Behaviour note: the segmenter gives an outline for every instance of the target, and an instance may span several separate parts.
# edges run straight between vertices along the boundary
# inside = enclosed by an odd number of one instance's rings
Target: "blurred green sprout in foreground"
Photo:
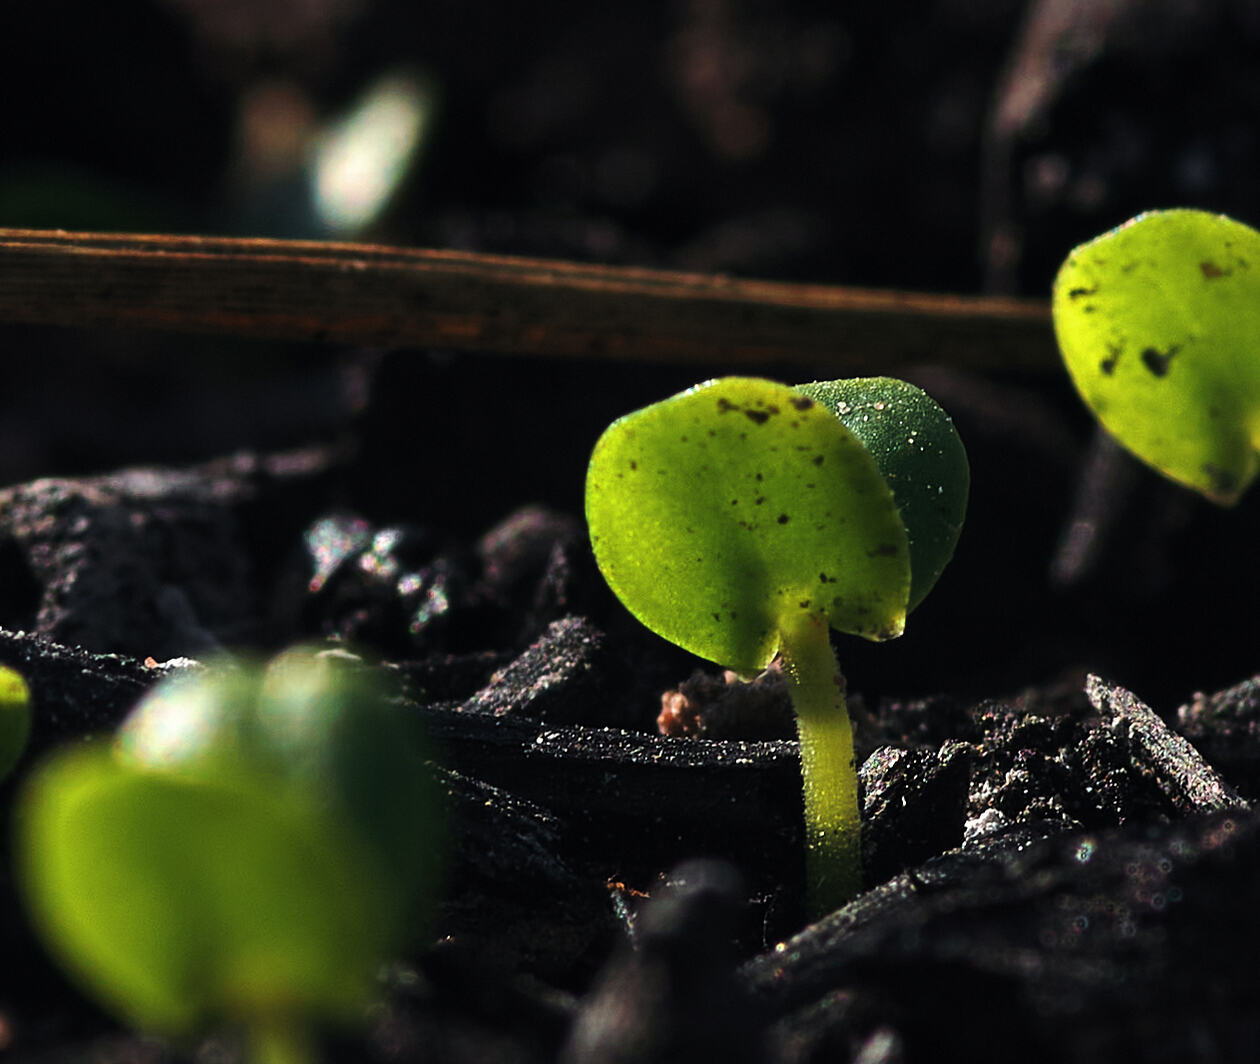
[[[259,1064],[307,1064],[315,1059],[316,1031],[323,1022],[354,1022],[370,998],[374,974],[423,911],[436,889],[441,834],[433,794],[409,720],[346,654],[294,650],[261,667],[217,666],[161,682],[131,713],[113,739],[58,752],[27,781],[18,812],[18,857],[21,886],[34,923],[57,958],[99,1000],[141,1031],[186,1038],[219,1024],[241,1027]]]

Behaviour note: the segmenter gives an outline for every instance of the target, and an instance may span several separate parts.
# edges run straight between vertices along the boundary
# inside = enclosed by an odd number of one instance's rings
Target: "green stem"
[[[796,715],[800,744],[806,838],[807,901],[811,915],[817,917],[835,909],[860,893],[862,885],[860,814],[851,725],[845,697],[845,687],[829,637],[829,627],[825,621],[803,613],[781,632],[780,646]]]
[[[254,1022],[249,1031],[250,1047],[249,1064],[317,1064],[320,1057],[308,1026],[287,1016],[263,1016]]]

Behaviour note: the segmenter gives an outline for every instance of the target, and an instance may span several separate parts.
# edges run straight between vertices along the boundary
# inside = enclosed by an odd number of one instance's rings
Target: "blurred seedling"
[[[586,514],[598,567],[621,602],[648,628],[687,650],[746,676],[781,656],[795,709],[801,752],[807,849],[808,904],[817,915],[851,899],[862,887],[857,776],[844,685],[830,641],[829,628],[879,641],[901,635],[907,612],[923,600],[951,556],[964,518],[970,477],[965,452],[949,417],[924,392],[900,380],[877,378],[812,383],[795,388],[755,377],[712,380],[621,418],[607,428],[594,448],[586,484]]]
[[[1055,278],[1052,303],[1055,331],[1065,364],[1079,393],[1103,427],[1128,450],[1166,476],[1225,506],[1236,503],[1260,469],[1260,232],[1227,217],[1189,208],[1145,213],[1070,252]]]
[[[34,923],[54,953],[89,992],[140,1030],[187,1038],[220,1023],[244,1028],[252,1059],[261,1064],[310,1064],[320,1023],[356,1020],[369,998],[374,974],[435,889],[441,832],[413,733],[401,714],[356,666],[333,655],[291,650],[263,668],[218,667],[162,682],[129,715],[113,740],[57,753],[29,781],[19,809],[18,854],[21,885]]]
[[[12,668],[0,665],[0,778],[7,776],[16,765],[26,747],[31,725],[30,691],[24,677]]]

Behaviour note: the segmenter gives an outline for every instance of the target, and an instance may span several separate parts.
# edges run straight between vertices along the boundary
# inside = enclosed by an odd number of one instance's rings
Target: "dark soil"
[[[150,684],[228,646],[280,646],[299,639],[340,638],[380,661],[405,711],[422,719],[453,826],[454,850],[435,936],[395,959],[364,1033],[329,1034],[330,1060],[686,1060],[718,1054],[754,1061],[953,1059],[1243,1059],[1256,1039],[1250,896],[1260,881],[1249,801],[1260,782],[1253,683],[1192,700],[1166,720],[1123,688],[1064,666],[1061,679],[1011,692],[878,696],[852,671],[853,705],[862,769],[867,894],[816,924],[805,920],[798,762],[785,692],[775,673],[738,687],[643,630],[617,606],[597,575],[578,519],[538,505],[516,511],[471,541],[416,524],[378,525],[343,508],[362,467],[343,449],[328,448],[89,478],[35,481],[4,492],[3,615],[14,630],[0,632],[0,661],[23,670],[35,691],[35,731],[16,786],[50,747],[111,728]],[[27,928],[6,873],[5,940],[11,961],[0,993],[14,1060],[165,1059],[168,1049],[131,1039],[62,981]],[[197,1052],[232,1052],[220,1038]]]
[[[639,627],[595,572],[581,517],[581,485],[591,445],[609,419],[696,382],[695,369],[422,351],[341,351],[7,326],[0,333],[9,369],[1,407],[0,655],[30,678],[36,707],[31,749],[0,792],[4,809],[48,749],[111,729],[151,683],[222,651],[271,651],[305,639],[343,640],[389,676],[401,709],[422,720],[454,828],[447,886],[433,933],[390,960],[363,1029],[326,1033],[328,1060],[477,1062],[612,1061],[1252,1061],[1256,1055],[1260,769],[1254,498],[1225,513],[1163,482],[1097,437],[1063,377],[923,364],[906,373],[950,410],[971,455],[974,495],[955,561],[894,644],[839,638],[863,768],[867,892],[815,924],[803,912],[799,772],[789,713],[773,674],[745,689]],[[399,241],[857,284],[1042,294],[1068,247],[1147,207],[1195,204],[1258,222],[1255,56],[1260,29],[1247,4],[1057,3],[831,5],[730,4],[494,6],[472,49],[463,6],[407,3],[222,5],[125,0],[90,24],[60,2],[5,7],[0,34],[38,62],[71,22],[91,42],[59,54],[95,86],[133,57],[120,101],[56,80],[39,112],[6,103],[0,223],[182,229],[320,235],[234,184],[233,124],[253,89],[279,74],[329,114],[396,60],[421,61],[449,100],[431,160],[372,236]],[[237,1060],[233,1032],[173,1047],[126,1032],[64,980],[27,928],[6,861],[0,862],[0,1043],[11,1061]],[[16,193],[88,170],[112,195],[59,211]],[[20,57],[0,71],[1,99],[23,100],[35,77]],[[200,115],[200,137],[167,137],[181,110]]]

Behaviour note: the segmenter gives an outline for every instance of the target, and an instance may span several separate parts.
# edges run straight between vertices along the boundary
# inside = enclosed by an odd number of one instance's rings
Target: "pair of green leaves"
[[[291,1030],[319,1017],[348,1017],[362,1005],[376,966],[395,940],[418,894],[433,887],[438,832],[430,786],[417,758],[415,738],[397,711],[357,669],[335,657],[294,650],[262,669],[223,667],[161,683],[131,714],[113,741],[59,754],[37,773],[23,798],[18,846],[23,886],[36,923],[53,949],[92,991],[139,1028],[183,1034],[214,1020],[239,1023],[256,1031]]]
[[[1128,449],[1164,474],[1221,504],[1235,503],[1260,470],[1260,233],[1232,219],[1196,210],[1180,209],[1146,213],[1074,250],[1058,272],[1053,291],[1053,316],[1060,349],[1077,389],[1104,427]]]
[[[964,518],[969,481],[965,452],[948,416],[926,394],[903,381],[879,378],[814,383],[794,388],[756,377],[714,380],[621,418],[607,429],[594,448],[587,479],[586,512],[597,562],[612,589],[637,618],[660,635],[700,656],[745,673],[762,668],[776,655],[782,632],[803,613],[823,619],[839,630],[878,640],[901,634],[907,612],[927,594],[951,555]]]

